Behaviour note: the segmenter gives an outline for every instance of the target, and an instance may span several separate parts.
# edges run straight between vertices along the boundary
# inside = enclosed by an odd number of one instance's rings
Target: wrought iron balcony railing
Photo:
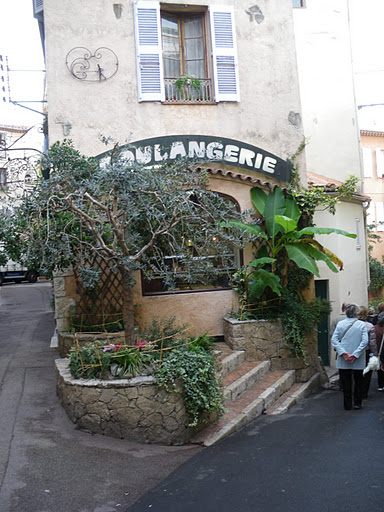
[[[167,78],[164,80],[165,84],[165,103],[172,104],[181,103],[186,104],[210,104],[214,103],[212,81],[211,79],[199,79],[199,88],[189,82],[191,81],[186,81],[182,86],[177,87],[176,84],[177,78]]]

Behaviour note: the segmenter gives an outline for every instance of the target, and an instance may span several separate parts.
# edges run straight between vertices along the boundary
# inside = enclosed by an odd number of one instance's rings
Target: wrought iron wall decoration
[[[0,170],[0,205],[1,203],[1,197],[3,194],[3,199],[8,198],[17,199],[32,192],[38,181],[42,180],[42,174],[40,166],[41,160],[41,154],[36,154],[28,157],[8,159]]]
[[[69,51],[66,57],[66,65],[72,76],[82,81],[93,82],[99,82],[107,80],[116,74],[119,65],[117,56],[112,50],[106,47],[100,47],[93,53],[85,47],[76,47]]]

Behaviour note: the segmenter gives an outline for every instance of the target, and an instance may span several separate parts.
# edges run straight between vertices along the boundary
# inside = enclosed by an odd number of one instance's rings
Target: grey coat
[[[368,342],[368,334],[365,322],[358,320],[355,318],[347,318],[338,323],[332,337],[332,344],[336,350],[338,356],[336,365],[338,369],[349,369],[362,370],[366,367],[365,352]],[[356,357],[356,360],[352,363],[347,363],[341,355],[346,352]],[[345,331],[353,322],[353,324],[343,337]]]

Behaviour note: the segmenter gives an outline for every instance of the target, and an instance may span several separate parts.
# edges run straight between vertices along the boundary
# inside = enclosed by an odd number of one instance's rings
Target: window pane
[[[185,48],[186,64],[186,74],[195,76],[199,78],[205,78],[205,67],[203,33],[202,16],[198,16],[196,17],[191,17],[185,18],[184,23]]]
[[[179,34],[178,22],[176,17],[166,15],[162,15],[162,40],[163,50],[164,72],[164,76],[168,78],[179,77],[180,75],[180,57]]]
[[[303,0],[293,0],[293,7],[303,7]]]

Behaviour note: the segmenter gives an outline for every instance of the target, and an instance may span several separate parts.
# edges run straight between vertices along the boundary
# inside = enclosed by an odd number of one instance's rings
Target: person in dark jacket
[[[379,313],[377,318],[377,322],[374,327],[375,328],[376,340],[377,349],[380,360],[382,360],[383,355],[384,351],[382,342],[384,334],[384,312]],[[382,368],[377,372],[378,376],[378,391],[384,391],[384,371]]]

